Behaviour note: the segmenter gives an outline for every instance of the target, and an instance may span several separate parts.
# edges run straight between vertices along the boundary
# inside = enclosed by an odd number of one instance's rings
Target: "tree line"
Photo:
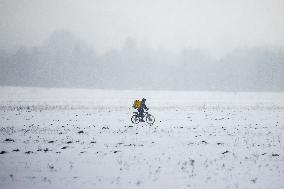
[[[263,47],[240,49],[231,52],[219,60],[213,58],[201,51],[190,48],[186,48],[178,53],[172,53],[165,50],[140,47],[134,39],[128,38],[121,49],[113,49],[101,54],[97,53],[93,48],[83,42],[71,33],[66,31],[56,31],[41,45],[36,47],[28,48],[23,47],[13,51],[4,50],[0,50],[0,85],[47,87],[71,87],[109,89],[138,89],[161,90],[192,90],[211,91],[215,90],[222,91],[284,91],[284,48]]]

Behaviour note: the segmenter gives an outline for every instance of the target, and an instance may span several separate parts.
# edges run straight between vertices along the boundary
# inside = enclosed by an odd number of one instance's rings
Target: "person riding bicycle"
[[[145,105],[146,100],[144,97],[141,101],[139,100],[134,100],[133,106],[131,106],[135,109],[137,109],[137,112],[133,112],[133,114],[131,118],[131,122],[135,124],[138,124],[140,122],[145,122],[150,125],[153,125],[155,121],[155,117],[149,113],[148,112],[149,108]],[[144,119],[145,116],[145,121]]]
[[[144,110],[148,111],[149,110],[146,105],[146,103],[145,105],[146,100],[144,97],[141,102],[141,104],[139,108],[137,109],[139,114],[139,117],[142,119],[139,121],[144,122],[145,122],[144,119]]]

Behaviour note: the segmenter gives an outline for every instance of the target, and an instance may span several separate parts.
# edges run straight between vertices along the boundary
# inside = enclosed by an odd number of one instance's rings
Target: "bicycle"
[[[147,112],[144,112],[143,114],[143,118],[140,117],[138,112],[133,112],[133,116],[131,118],[131,122],[135,124],[137,124],[145,118],[147,123],[151,125],[153,125],[155,121],[155,117]]]

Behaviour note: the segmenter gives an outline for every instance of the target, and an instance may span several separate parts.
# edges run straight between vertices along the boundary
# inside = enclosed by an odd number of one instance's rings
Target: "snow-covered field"
[[[223,188],[259,188],[284,189],[284,93],[234,93],[147,91],[122,91],[100,90],[70,89],[49,89],[0,87],[0,188],[108,188],[148,188],[198,188],[202,189]],[[134,99],[146,97],[150,113],[157,117],[154,125],[150,126],[145,123],[132,124],[130,120],[133,110],[131,106]]]

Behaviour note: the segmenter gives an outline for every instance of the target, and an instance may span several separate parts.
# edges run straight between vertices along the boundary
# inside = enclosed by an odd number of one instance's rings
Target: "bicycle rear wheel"
[[[140,120],[139,117],[140,116],[134,115],[131,117],[131,122],[135,124],[138,124]]]

